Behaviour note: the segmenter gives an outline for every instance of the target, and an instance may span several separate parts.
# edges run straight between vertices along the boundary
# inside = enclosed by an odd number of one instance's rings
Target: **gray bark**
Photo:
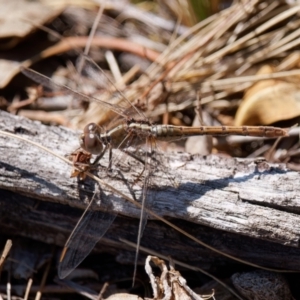
[[[300,270],[300,251],[299,246],[300,224],[299,208],[300,202],[299,173],[288,170],[284,164],[272,164],[262,160],[225,158],[218,156],[201,157],[182,153],[163,154],[159,152],[153,159],[155,164],[149,185],[147,200],[148,208],[163,217],[171,220],[194,235],[219,249],[251,261],[275,268],[287,268]],[[97,189],[95,184],[90,178],[83,182],[70,177],[72,167],[46,152],[23,141],[0,134],[1,157],[0,161],[1,231],[7,233],[18,230],[19,234],[49,243],[63,245],[65,240],[80,214]],[[78,147],[78,133],[66,128],[47,126],[0,111],[0,129],[19,135],[43,145],[61,155],[69,154]],[[147,224],[142,242],[145,246],[179,258],[184,254],[189,253],[189,261],[200,261],[208,263],[208,251],[171,230],[167,226],[153,220]],[[108,164],[106,156],[101,162],[98,175],[101,179],[128,196],[140,201],[145,173],[139,176],[143,169],[142,164],[116,151],[114,157],[119,160],[119,165],[113,165],[113,170],[109,173],[106,168]],[[117,218],[102,242],[114,249],[114,244],[111,240],[118,236],[135,240],[140,210],[105,186],[101,186],[101,194],[111,201],[113,211],[123,217]],[[39,208],[35,209],[36,203],[40,203]],[[211,258],[216,259],[216,255],[210,254]]]

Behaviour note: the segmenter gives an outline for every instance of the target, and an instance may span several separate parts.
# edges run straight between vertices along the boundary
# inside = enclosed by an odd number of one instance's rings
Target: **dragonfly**
[[[45,87],[54,88],[61,90],[76,97],[88,102],[95,101],[104,107],[112,110],[118,114],[121,118],[121,122],[107,130],[106,130],[94,123],[86,125],[79,139],[80,148],[79,155],[74,158],[74,164],[78,163],[78,156],[82,165],[95,166],[107,152],[109,156],[109,164],[111,164],[113,151],[117,149],[123,151],[129,155],[128,148],[134,146],[146,145],[150,148],[149,154],[143,162],[146,172],[141,199],[142,202],[136,248],[134,278],[136,272],[136,268],[141,238],[147,217],[145,210],[147,198],[147,190],[151,173],[151,154],[153,153],[157,141],[164,141],[168,142],[193,136],[211,135],[215,136],[236,135],[276,138],[288,135],[288,130],[283,128],[268,126],[202,126],[196,127],[153,124],[134,106],[122,95],[128,103],[127,108],[98,99],[92,96],[88,96],[65,85],[61,85],[56,83],[51,79],[31,69],[22,68],[22,73]],[[60,278],[64,278],[69,274],[84,260],[94,247],[107,231],[116,217],[111,211],[111,204],[102,197],[95,196],[101,203],[102,211],[92,209],[91,200],[66,243],[64,247],[58,269],[58,274]],[[128,116],[128,108],[134,109],[139,117],[133,118]],[[91,155],[96,156],[92,162],[90,161]],[[82,175],[79,171],[75,175]]]

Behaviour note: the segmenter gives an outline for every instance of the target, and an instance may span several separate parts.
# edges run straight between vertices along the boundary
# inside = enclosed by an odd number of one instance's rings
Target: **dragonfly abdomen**
[[[151,133],[159,139],[177,138],[201,135],[214,135],[218,136],[227,135],[243,135],[247,136],[270,137],[279,137],[288,135],[288,130],[276,127],[262,126],[211,126],[189,127],[182,126],[162,125],[152,125]]]

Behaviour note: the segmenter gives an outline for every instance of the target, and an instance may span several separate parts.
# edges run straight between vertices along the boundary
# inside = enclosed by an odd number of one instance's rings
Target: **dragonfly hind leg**
[[[138,161],[145,166],[146,163],[145,162],[142,158],[135,154],[134,154],[126,149],[122,149],[122,152],[126,153],[127,155],[133,158]]]
[[[94,161],[89,165],[94,166],[96,166],[100,160],[101,160],[108,148],[109,148],[109,164],[111,164],[111,147],[107,144],[100,154],[98,155],[97,156]]]
[[[137,155],[132,153],[132,152],[127,151],[126,149],[122,149],[122,152],[126,153],[127,155],[140,162],[143,166],[143,170],[141,172],[134,181],[132,185],[133,186],[137,183],[143,174],[146,168],[146,163],[142,158]]]

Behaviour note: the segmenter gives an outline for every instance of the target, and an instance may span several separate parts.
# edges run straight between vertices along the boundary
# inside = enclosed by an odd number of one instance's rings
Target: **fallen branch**
[[[300,269],[298,244],[300,228],[299,205],[299,173],[289,170],[282,164],[270,164],[263,160],[250,160],[223,158],[217,156],[199,157],[186,154],[158,154],[158,158],[170,169],[168,173],[158,170],[152,178],[149,190],[148,207],[156,213],[166,218],[171,218],[187,231],[227,252],[272,267],[291,269]],[[72,169],[64,162],[27,143],[0,135],[1,153],[0,169],[1,209],[5,217],[1,221],[1,231],[9,232],[17,227],[20,235],[24,235],[50,243],[62,245],[82,212],[66,205],[84,209],[95,191],[95,183],[89,179],[84,182],[69,178]],[[2,112],[0,129],[23,136],[63,155],[68,154],[78,147],[77,134],[67,128],[47,126]],[[196,245],[158,222],[148,222],[142,242],[147,247],[152,247],[176,258],[185,253],[199,261],[201,253],[207,255],[207,250],[201,250]],[[109,238],[123,237],[135,240],[139,215],[139,209],[105,187],[101,187],[101,192],[112,201],[114,212],[126,217],[116,221],[103,241],[112,247],[118,247]],[[98,176],[123,193],[139,201],[144,178],[137,179],[142,169],[141,163],[129,158],[119,169],[115,166],[112,173],[108,173],[105,167],[100,168]],[[180,247],[175,249],[171,246],[180,241]],[[33,208],[39,202],[41,210]],[[108,166],[105,158],[101,165]],[[48,233],[42,235],[40,230]],[[274,251],[272,256],[268,250]]]

